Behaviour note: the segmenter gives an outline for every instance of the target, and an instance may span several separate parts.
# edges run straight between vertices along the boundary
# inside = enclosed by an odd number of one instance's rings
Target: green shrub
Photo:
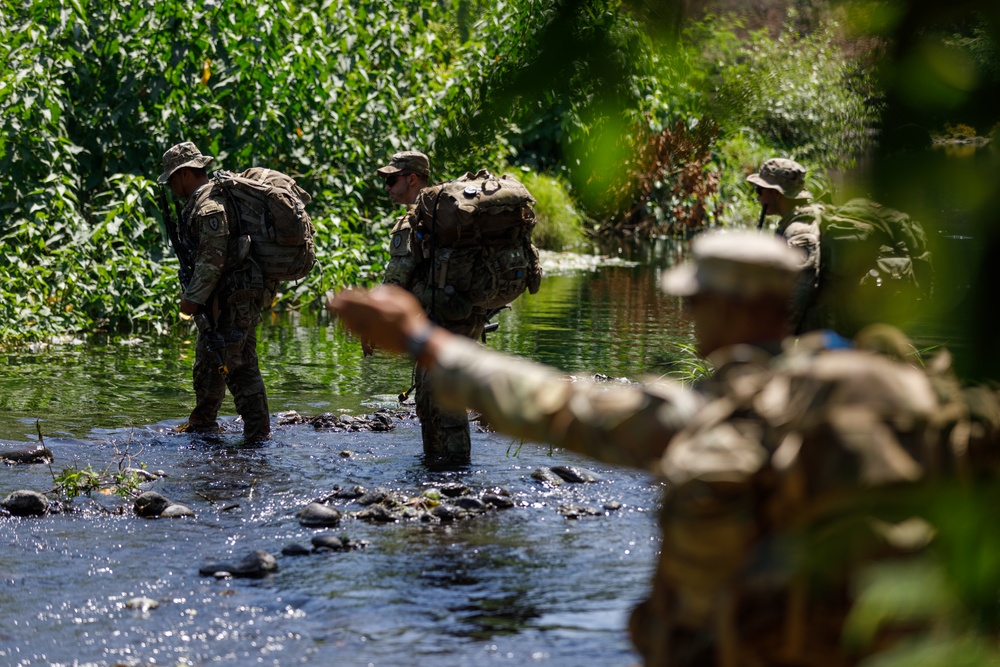
[[[709,39],[705,41],[707,63],[718,63],[712,76],[719,93],[711,109],[726,134],[749,130],[759,136],[764,143],[785,153],[794,154],[803,162],[820,167],[849,167],[860,153],[870,145],[870,133],[878,122],[880,106],[871,78],[860,62],[847,58],[838,45],[836,24],[831,23],[811,35],[800,35],[787,26],[775,40],[765,31],[754,32],[745,43],[727,39]],[[719,19],[703,28],[710,35],[732,35],[740,25],[732,19]]]
[[[555,251],[564,251],[580,249],[586,239],[582,217],[577,210],[564,182],[560,178],[534,172],[526,168],[516,175],[522,182],[536,200],[534,207],[537,223],[532,235],[533,243],[539,248]]]

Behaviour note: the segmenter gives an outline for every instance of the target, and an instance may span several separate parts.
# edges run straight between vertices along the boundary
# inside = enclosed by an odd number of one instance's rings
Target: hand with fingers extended
[[[370,290],[350,289],[326,296],[326,306],[331,313],[337,315],[344,326],[360,336],[365,344],[396,353],[408,353],[424,365],[433,365],[435,347],[445,343],[451,334],[440,328],[432,325],[416,298],[404,289],[391,285],[384,285]]]

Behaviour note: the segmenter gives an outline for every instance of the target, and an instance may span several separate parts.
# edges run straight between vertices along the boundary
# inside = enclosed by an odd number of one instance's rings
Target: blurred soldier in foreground
[[[883,355],[851,349],[846,340],[823,332],[796,341],[787,339],[789,298],[802,258],[779,238],[753,233],[706,233],[694,239],[691,262],[669,270],[661,283],[666,292],[684,298],[694,324],[699,351],[711,360],[715,373],[693,390],[671,382],[616,388],[566,381],[553,369],[486,350],[431,324],[414,298],[395,288],[342,292],[326,302],[349,328],[387,350],[409,353],[428,373],[438,401],[445,405],[472,405],[499,431],[517,437],[562,446],[612,464],[628,465],[651,471],[668,481],[661,516],[663,543],[649,598],[636,609],[629,624],[632,638],[648,667],[792,665],[835,666],[854,664],[883,637],[873,631],[867,642],[846,645],[842,633],[852,602],[852,579],[870,559],[923,545],[929,532],[921,528],[888,539],[890,523],[871,520],[867,494],[887,486],[922,478],[926,460],[939,453],[935,417],[939,402],[926,373]]]
[[[922,300],[929,298],[933,282],[930,253],[922,226],[906,214],[865,198],[854,198],[838,206],[812,202],[813,196],[805,186],[806,168],[787,158],[773,158],[764,162],[759,171],[745,178],[756,187],[757,199],[762,206],[759,228],[769,214],[780,216],[775,232],[792,247],[803,251],[802,272],[792,294],[790,318],[792,333],[797,334],[823,329],[831,329],[845,336],[855,336],[865,325],[877,322],[901,322],[914,316]]]

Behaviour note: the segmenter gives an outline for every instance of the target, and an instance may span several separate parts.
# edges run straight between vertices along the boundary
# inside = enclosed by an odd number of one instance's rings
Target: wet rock
[[[553,472],[551,468],[545,467],[541,467],[532,472],[530,476],[534,479],[553,486],[558,486],[566,482],[562,477]]]
[[[617,501],[609,501],[603,504],[603,509],[610,511],[615,511],[619,510],[624,506],[621,502]]]
[[[374,504],[367,507],[355,515],[357,519],[381,523],[389,523],[398,521],[400,517],[382,504]]]
[[[155,471],[155,472],[140,468],[127,468],[123,471],[127,474],[135,476],[144,482],[154,481],[167,475],[164,471]]]
[[[285,556],[303,556],[308,555],[312,552],[306,547],[297,543],[292,543],[282,547],[281,554]]]
[[[192,517],[196,516],[193,510],[184,505],[178,504],[170,504],[158,515],[163,518]]]
[[[469,487],[460,483],[450,483],[439,486],[442,495],[451,498],[467,495],[471,492]]]
[[[391,497],[391,492],[387,489],[380,487],[368,490],[356,501],[360,504],[365,506],[384,502]]]
[[[487,508],[486,504],[480,499],[470,496],[464,496],[454,500],[453,504],[461,509],[478,512],[485,511]]]
[[[342,539],[338,536],[331,534],[323,534],[312,537],[311,543],[316,551],[325,550],[340,551],[344,551],[346,548]]]
[[[2,503],[9,513],[16,516],[40,516],[44,515],[49,511],[50,505],[49,500],[41,493],[31,490],[17,490],[8,495]]]
[[[272,572],[277,571],[278,567],[276,560],[271,554],[262,550],[257,550],[248,554],[240,560],[235,562],[224,562],[210,561],[204,564],[199,570],[200,576],[211,576],[219,578],[227,576],[249,578],[261,578]]]
[[[11,464],[22,464],[51,463],[54,459],[53,455],[50,450],[40,443],[27,447],[8,450],[0,451],[0,462]]]
[[[339,499],[355,499],[363,497],[368,490],[362,486],[352,486],[343,489],[335,487],[334,492],[327,497]]]
[[[354,454],[352,451],[348,450],[343,450],[339,452],[339,456],[342,458],[351,458]]]
[[[484,493],[481,500],[488,505],[500,509],[508,509],[514,507],[514,502],[510,497],[494,493]]]
[[[386,432],[394,429],[395,425],[390,416],[382,412],[377,412],[372,415],[369,425],[370,430],[377,432]]]
[[[592,471],[574,466],[553,466],[550,470],[567,482],[572,483],[593,483],[601,480],[601,477]]]
[[[330,527],[339,525],[341,518],[341,512],[334,508],[315,502],[309,504],[300,510],[298,514],[299,523],[304,526],[311,527]]]
[[[311,541],[315,552],[326,551],[345,551],[361,549],[369,544],[365,541],[356,541],[345,535],[338,536],[331,533],[314,536]]]
[[[301,424],[307,421],[300,414],[293,410],[291,411],[279,412],[276,416],[278,425],[290,425]]]
[[[344,421],[336,415],[329,413],[324,413],[308,420],[316,429],[337,429],[340,430],[341,425],[349,425],[350,421]]]
[[[134,502],[133,506],[135,513],[144,518],[154,518],[158,517],[172,504],[170,500],[157,492],[147,491],[138,496]]]
[[[599,516],[603,513],[601,511],[591,507],[575,505],[562,505],[557,508],[558,513],[569,519],[576,519],[588,516]]]
[[[465,517],[469,514],[466,510],[451,504],[442,504],[435,507],[431,510],[430,514],[443,522],[448,522],[460,519]]]
[[[125,607],[129,609],[133,609],[141,611],[148,611],[159,607],[159,601],[146,597],[134,597],[125,602]]]

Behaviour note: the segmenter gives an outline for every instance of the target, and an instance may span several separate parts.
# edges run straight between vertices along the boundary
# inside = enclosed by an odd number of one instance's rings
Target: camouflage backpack
[[[864,198],[855,198],[839,206],[816,204],[801,210],[801,216],[816,218],[819,228],[820,267],[819,290],[816,299],[827,325],[846,335],[852,335],[868,324],[883,321],[902,324],[914,316],[921,301],[930,297],[933,289],[933,270],[925,233],[920,223],[904,213]]]
[[[534,199],[521,183],[509,175],[497,177],[485,169],[475,173],[468,173],[458,179],[435,185],[421,191],[413,210],[411,226],[416,238],[422,245],[430,266],[427,283],[419,286],[420,296],[425,305],[435,304],[435,310],[446,319],[463,319],[475,311],[486,312],[503,307],[525,291],[536,293],[540,285],[541,273],[537,250],[531,243],[531,233],[535,224]]]
[[[250,252],[268,279],[287,281],[299,280],[308,274],[316,261],[313,235],[315,231],[304,205],[312,198],[291,177],[281,172],[264,168],[254,167],[238,174],[220,171],[213,175],[213,183],[223,191],[232,211],[236,212],[237,226],[233,228],[250,237]]]
[[[904,213],[864,198],[854,198],[839,206],[823,206],[820,228],[824,262],[829,262],[831,270],[840,275],[857,276],[860,285],[884,286],[888,284],[891,288],[914,290],[921,295],[929,295],[932,284],[931,255],[927,248],[926,235],[921,225]]]

